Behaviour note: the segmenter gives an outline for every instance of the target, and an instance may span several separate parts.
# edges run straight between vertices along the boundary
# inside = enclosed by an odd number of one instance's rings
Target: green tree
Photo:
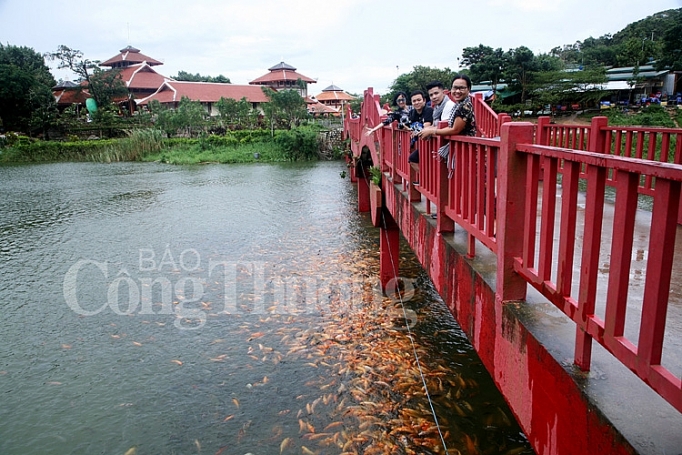
[[[535,72],[537,67],[535,57],[532,51],[524,46],[515,49],[511,49],[505,54],[506,58],[506,63],[504,75],[509,87],[518,91],[521,93],[521,103],[525,102]]]
[[[678,21],[667,26],[663,34],[662,54],[656,65],[659,70],[667,67],[674,71],[682,71],[682,11],[679,15],[680,17]]]
[[[192,101],[190,98],[183,96],[175,113],[179,127],[185,129],[188,135],[191,137],[193,133],[200,129],[204,126],[208,114],[199,101]]]
[[[388,102],[392,100],[395,94],[399,91],[403,91],[409,95],[413,90],[422,90],[426,93],[426,86],[432,81],[436,80],[441,81],[448,89],[456,73],[448,68],[441,69],[418,65],[410,72],[399,75],[390,87],[390,91],[383,97],[382,102]]]
[[[51,89],[55,82],[42,56],[31,48],[0,44],[0,99],[0,125],[7,130],[15,130],[30,133],[36,130],[46,133],[47,129],[54,121],[56,114],[56,105]]]
[[[194,74],[187,72],[183,71],[179,71],[177,75],[172,78],[178,81],[201,82],[224,83],[231,83],[230,79],[222,74],[215,77],[209,76],[204,76],[198,73]]]
[[[272,129],[276,127],[282,127],[289,129],[300,124],[301,120],[307,118],[308,114],[306,108],[305,101],[297,91],[293,90],[288,90],[276,91],[264,86],[263,90],[270,101],[264,104],[263,108],[266,116],[268,119]]]
[[[462,58],[460,61],[460,65],[470,70],[470,76],[472,80],[477,82],[490,81],[493,90],[496,91],[498,85],[502,78],[504,69],[506,65],[506,57],[501,48],[493,49],[489,47],[481,44],[477,47],[468,47],[463,49]]]
[[[105,107],[109,105],[115,100],[128,95],[128,91],[123,81],[120,76],[120,70],[116,69],[108,70],[104,70],[99,67],[99,61],[94,60],[84,59],[81,51],[70,48],[61,44],[56,52],[47,54],[48,59],[59,61],[58,69],[67,68],[74,72],[80,79],[81,81],[85,81],[88,91],[95,100],[98,106]]]
[[[544,70],[536,73],[529,87],[530,91],[529,95],[532,100],[534,108],[539,109],[546,105],[552,106],[567,103],[578,103],[585,105],[598,101],[605,93],[603,89],[606,82],[605,70],[600,68],[569,72],[562,70]]]
[[[166,106],[162,104],[157,100],[154,100],[149,103],[149,108],[152,113],[153,124],[159,129],[165,132],[168,138],[170,138],[177,133],[180,127],[174,112]]]
[[[251,105],[244,96],[240,101],[222,97],[216,104],[216,108],[219,110],[221,120],[226,124],[241,128],[247,128],[252,126],[254,115],[253,116]]]

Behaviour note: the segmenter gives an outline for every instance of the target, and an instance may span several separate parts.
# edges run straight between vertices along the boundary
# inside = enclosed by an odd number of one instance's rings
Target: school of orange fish
[[[318,318],[306,319],[307,328],[302,328],[295,314],[261,317],[258,324],[245,324],[241,326],[249,346],[247,353],[257,363],[297,362],[316,373],[305,385],[310,392],[297,397],[299,409],[276,409],[279,423],[271,431],[270,440],[280,438],[279,453],[324,454],[459,454],[463,455],[490,454],[516,455],[534,453],[526,441],[483,440],[484,431],[471,432],[471,419],[476,412],[469,398],[479,393],[477,381],[458,372],[447,359],[438,359],[416,340],[418,336],[406,330],[401,303],[387,298],[377,299],[375,290],[367,286],[364,295],[355,295],[350,303],[333,297]],[[480,420],[482,426],[490,428],[511,427],[512,423],[505,410],[494,405]],[[367,273],[367,263],[350,261],[343,266],[357,273]],[[438,426],[433,415],[422,379],[422,374],[437,413]],[[250,421],[238,428],[238,443],[250,430]],[[254,328],[273,327],[272,321],[277,322],[275,332],[249,331]],[[267,376],[249,388],[267,386],[270,380]],[[231,421],[235,414],[229,413],[223,421]],[[291,435],[291,427],[298,427],[297,435]],[[233,404],[239,408],[239,397],[234,397]],[[222,446],[218,454],[231,446]],[[422,359],[419,366],[415,357]]]
[[[420,344],[420,335],[406,330],[401,303],[387,298],[376,298],[376,291],[367,285],[364,295],[355,295],[350,302],[333,295],[317,315],[276,314],[275,307],[268,308],[265,315],[240,316],[238,329],[247,344],[245,354],[253,365],[271,365],[277,370],[281,363],[295,364],[309,371],[304,393],[296,397],[297,407],[278,409],[272,405],[271,421],[279,422],[265,432],[244,417],[242,412],[250,394],[262,387],[274,386],[272,377],[265,376],[257,382],[247,384],[243,392],[235,393],[224,414],[216,417],[221,425],[230,425],[235,438],[219,448],[214,455],[235,454],[259,455],[259,447],[249,446],[249,441],[268,440],[260,449],[278,446],[279,454],[321,455],[326,454],[405,454],[453,454],[468,455],[491,454],[517,455],[534,453],[524,436],[513,438],[492,436],[485,430],[506,429],[513,433],[518,427],[509,416],[509,411],[496,404],[477,410],[478,380],[462,374],[450,359],[437,357],[438,347]],[[370,276],[368,264],[363,261],[341,260],[343,268],[357,275]],[[207,355],[207,362],[226,362],[229,354]],[[198,438],[195,443],[198,454],[203,449]],[[428,397],[432,400],[438,423],[434,417]],[[179,367],[184,366],[180,359],[171,359]],[[224,340],[217,339],[212,344],[220,345]],[[210,311],[211,303],[204,303],[204,307]],[[314,273],[320,273],[317,264]]]

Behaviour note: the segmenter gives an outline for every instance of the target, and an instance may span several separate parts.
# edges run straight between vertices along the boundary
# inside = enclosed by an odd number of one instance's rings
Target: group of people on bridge
[[[426,94],[421,90],[416,90],[410,93],[409,101],[406,93],[402,91],[397,92],[393,99],[394,110],[388,114],[387,118],[373,128],[367,130],[365,134],[369,136],[379,129],[394,122],[398,122],[398,129],[411,129],[411,147],[409,162],[418,165],[419,161],[419,151],[415,146],[418,138],[425,139],[429,137],[459,135],[476,136],[476,124],[472,100],[470,96],[471,86],[471,79],[466,75],[458,75],[453,78],[450,93],[446,92],[444,84],[440,81],[432,81],[426,87],[429,100],[426,100]],[[438,158],[447,160],[449,170],[454,168],[454,157],[449,155],[449,142],[438,150]],[[439,122],[448,121],[447,126],[439,128]]]

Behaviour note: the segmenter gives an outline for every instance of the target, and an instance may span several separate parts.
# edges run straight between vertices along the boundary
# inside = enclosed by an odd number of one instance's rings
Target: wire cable
[[[447,446],[445,442],[442,430],[440,426],[430,393],[429,392],[424,373],[421,364],[414,339],[414,336],[410,328],[409,320],[407,314],[401,292],[398,289],[397,293],[402,311],[413,352],[422,382],[426,397],[428,401],[431,412],[443,446],[444,452],[447,453]],[[390,240],[388,236],[388,231],[386,219],[382,209],[381,216],[383,233],[386,237],[392,270],[393,272],[393,278],[397,286],[398,280],[396,262],[390,247]],[[363,176],[367,175],[364,163],[360,161],[363,171]]]

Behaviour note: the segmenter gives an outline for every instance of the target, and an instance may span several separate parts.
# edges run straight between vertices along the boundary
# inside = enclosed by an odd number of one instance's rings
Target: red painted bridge
[[[343,130],[351,145],[351,178],[358,186],[358,210],[371,212],[374,225],[380,228],[381,279],[384,286],[394,275],[400,235],[407,241],[482,360],[538,454],[682,454],[682,228],[681,191],[682,179],[682,129],[611,127],[605,117],[595,117],[590,126],[556,125],[541,117],[537,124],[511,121],[510,116],[496,114],[477,96],[474,103],[478,129],[478,137],[453,136],[417,141],[421,161],[418,170],[408,164],[410,133],[389,125],[368,136],[363,132],[383,119],[378,95],[366,89],[361,112],[347,114]],[[453,176],[433,153],[448,140],[457,163]],[[382,170],[382,185],[376,188],[369,179],[371,165]]]

